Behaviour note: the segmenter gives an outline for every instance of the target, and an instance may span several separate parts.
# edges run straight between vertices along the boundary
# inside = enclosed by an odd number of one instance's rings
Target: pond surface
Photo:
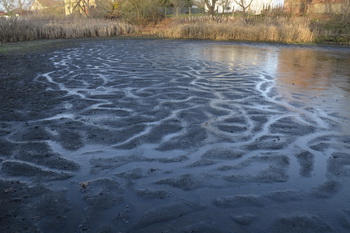
[[[28,208],[40,209],[33,224],[43,232],[90,232],[332,232],[350,232],[350,48],[335,47],[297,46],[178,40],[136,39],[85,40],[77,47],[53,53],[49,62],[54,64],[54,69],[35,78],[35,82],[45,85],[47,93],[60,91],[59,104],[45,112],[27,113],[28,119],[22,122],[1,122],[13,132],[3,140],[18,147],[9,157],[2,159],[1,175],[7,179],[19,179],[31,193],[28,203],[23,205],[25,218],[34,218]],[[42,196],[32,190],[38,185],[44,190]]]

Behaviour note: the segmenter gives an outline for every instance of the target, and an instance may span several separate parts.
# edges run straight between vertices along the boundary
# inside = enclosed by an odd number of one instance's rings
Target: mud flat
[[[0,55],[0,232],[234,232],[341,232],[350,232],[350,91],[350,49],[333,47],[311,47],[220,42],[146,39],[83,40],[66,48],[57,48],[41,51]]]

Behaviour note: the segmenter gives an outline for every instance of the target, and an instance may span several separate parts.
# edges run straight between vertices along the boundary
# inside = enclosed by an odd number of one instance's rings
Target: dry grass
[[[141,31],[139,28],[130,24],[114,20],[85,18],[62,18],[42,17],[20,18],[0,18],[0,43],[46,39],[80,38],[89,37],[105,37],[123,35],[146,35],[170,38],[200,39],[266,42],[299,43],[310,43],[314,42],[327,43],[335,43],[350,44],[350,30],[348,25],[339,20],[327,21],[321,20],[311,23],[309,18],[305,17],[262,17],[254,16],[246,18],[241,16],[218,17],[214,19],[210,16],[193,16],[191,17],[167,19],[160,23],[149,25]]]
[[[102,37],[133,34],[139,30],[136,27],[126,23],[103,19],[81,18],[18,18],[14,17],[12,18],[0,18],[0,43],[11,42],[24,41],[40,39],[52,39],[73,38],[96,37]]]
[[[269,42],[297,43],[306,43],[313,42],[315,38],[313,33],[310,28],[310,23],[308,19],[304,18],[237,18],[226,18],[218,20],[212,20],[209,18],[199,17],[197,18],[192,18],[180,21],[162,30],[148,30],[147,34],[155,35],[160,37],[177,38],[205,39],[218,40],[260,41]]]

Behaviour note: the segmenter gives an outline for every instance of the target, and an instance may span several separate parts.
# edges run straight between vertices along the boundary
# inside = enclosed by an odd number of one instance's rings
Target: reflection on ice
[[[332,50],[319,50],[312,48],[285,48],[280,50],[279,55],[279,61],[277,73],[276,86],[281,94],[291,102],[298,101],[313,107],[319,108],[329,113],[333,112],[343,117],[350,117],[350,107],[348,103],[350,96],[349,88],[350,70],[350,58],[346,51]]]
[[[350,105],[347,104],[350,97],[350,64],[349,49],[347,48],[306,47],[275,45],[277,46],[256,44],[235,44],[224,43],[214,46],[204,46],[199,50],[194,49],[192,53],[203,59],[219,63],[223,63],[233,72],[231,73],[244,71],[258,74],[268,75],[273,78],[274,84],[266,82],[258,83],[258,88],[269,89],[269,91],[276,90],[280,96],[293,105],[307,105],[308,107],[317,105],[320,108],[329,112],[333,112],[345,117],[350,117]],[[225,78],[224,74],[216,77]]]

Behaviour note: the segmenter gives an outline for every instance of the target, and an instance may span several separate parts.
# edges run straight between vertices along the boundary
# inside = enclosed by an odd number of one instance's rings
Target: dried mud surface
[[[254,45],[225,42],[183,41],[148,39],[110,39],[106,40],[83,40],[79,45],[52,51],[10,55],[0,55],[0,232],[229,232],[319,232],[350,232],[350,113],[348,104],[350,99],[350,50],[273,45]]]

